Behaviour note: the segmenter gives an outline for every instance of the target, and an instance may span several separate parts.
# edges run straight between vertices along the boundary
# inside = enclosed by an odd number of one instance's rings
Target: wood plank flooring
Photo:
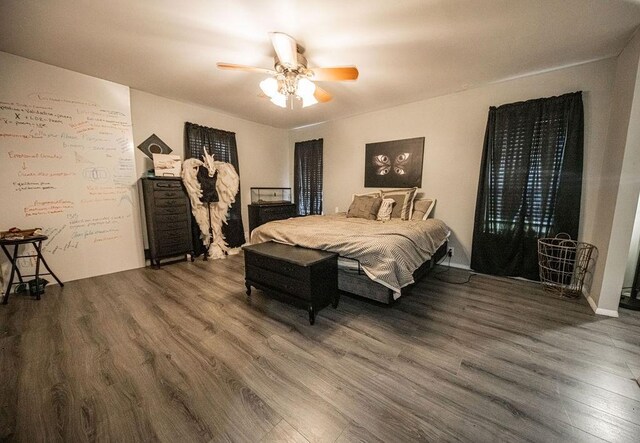
[[[391,308],[343,296],[338,309],[322,309],[314,326],[308,324],[306,312],[275,301],[256,290],[248,302],[243,282],[243,260],[241,254],[225,260],[168,265],[161,270],[141,269],[71,282],[62,289],[50,286],[40,303],[23,296],[12,297],[8,306],[0,306],[0,440],[25,442],[84,441],[237,441],[258,442],[541,441],[640,441],[640,388],[634,379],[640,374],[640,314],[622,310],[618,319],[594,316],[584,300],[562,300],[541,291],[536,284],[476,275],[467,285],[447,284],[430,275]],[[441,276],[455,280],[465,279],[466,273],[454,270]]]

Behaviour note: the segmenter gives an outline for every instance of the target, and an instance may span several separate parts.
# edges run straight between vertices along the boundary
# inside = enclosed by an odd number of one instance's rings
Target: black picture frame
[[[173,150],[165,143],[154,133],[150,136],[137,147],[140,150],[151,159],[153,160],[153,154],[170,154]]]
[[[365,144],[365,187],[388,188],[422,187],[422,174],[425,137],[414,138]]]

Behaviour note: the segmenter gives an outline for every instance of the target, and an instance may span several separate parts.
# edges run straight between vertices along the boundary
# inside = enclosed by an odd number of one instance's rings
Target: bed
[[[255,229],[251,235],[251,244],[272,241],[292,245],[335,252],[340,255],[338,278],[339,289],[384,303],[391,303],[407,291],[410,286],[424,276],[433,265],[446,254],[447,243],[450,231],[444,222],[438,219],[416,220],[406,220],[392,219],[387,222],[348,217],[343,213],[322,216],[316,215],[269,222]]]

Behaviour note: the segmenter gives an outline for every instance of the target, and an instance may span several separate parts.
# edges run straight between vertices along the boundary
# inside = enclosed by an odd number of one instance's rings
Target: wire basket
[[[572,240],[568,234],[562,233],[553,238],[543,238],[538,240],[538,259],[540,280],[545,290],[569,298],[577,298],[581,296],[585,279],[591,268],[593,253],[596,247],[588,243]]]

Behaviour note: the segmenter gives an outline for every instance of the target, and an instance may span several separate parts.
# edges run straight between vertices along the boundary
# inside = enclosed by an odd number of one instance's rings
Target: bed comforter
[[[435,252],[449,238],[450,230],[443,221],[436,219],[404,221],[393,219],[385,222],[355,218],[347,218],[345,213],[322,216],[309,216],[269,222],[255,229],[251,235],[251,244],[272,241],[309,248],[336,252],[342,257],[358,260],[363,270],[369,278],[391,289],[396,299],[400,294],[400,289],[414,282],[412,273],[432,256]]]

